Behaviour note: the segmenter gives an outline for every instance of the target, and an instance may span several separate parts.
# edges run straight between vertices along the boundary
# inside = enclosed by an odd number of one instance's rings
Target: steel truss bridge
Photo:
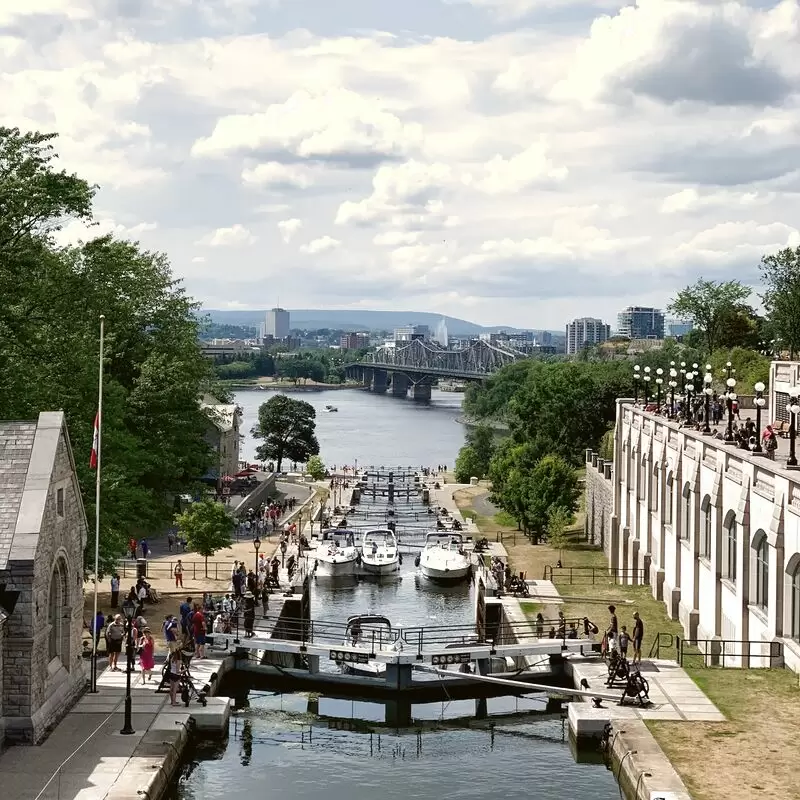
[[[366,360],[347,365],[346,370],[348,377],[370,381],[376,373],[401,374],[414,386],[422,382],[430,383],[430,379],[442,377],[473,381],[483,381],[505,366],[528,357],[521,352],[507,347],[501,347],[482,340],[476,341],[467,348],[452,350],[432,342],[416,339],[402,346],[380,348]]]

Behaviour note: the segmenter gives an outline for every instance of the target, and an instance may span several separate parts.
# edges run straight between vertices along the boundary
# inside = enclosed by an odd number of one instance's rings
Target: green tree
[[[761,275],[766,287],[762,299],[770,320],[774,334],[784,348],[788,349],[790,359],[794,359],[796,353],[800,352],[800,246],[794,249],[786,248],[768,256],[764,256],[761,261]]]
[[[573,467],[563,459],[556,455],[548,455],[541,459],[534,468],[529,478],[530,485],[525,497],[525,513],[527,528],[532,533],[533,542],[537,543],[541,535],[546,532],[552,509],[558,508],[568,515],[573,515],[577,509],[580,493],[577,476]]]
[[[484,465],[482,461],[472,446],[468,445],[464,445],[460,449],[455,462],[454,469],[455,480],[459,483],[469,483],[472,476],[480,479],[485,476]]]
[[[455,474],[457,482],[468,483],[472,476],[482,480],[488,475],[492,458],[496,450],[494,432],[491,427],[485,424],[481,424],[468,430],[466,437],[466,443],[460,450],[455,465]]]
[[[258,422],[252,429],[252,436],[265,441],[257,449],[258,458],[263,461],[274,459],[277,463],[277,471],[280,472],[283,459],[287,458],[296,462],[307,462],[310,457],[319,454],[319,444],[315,434],[316,422],[316,412],[309,403],[278,394],[272,397],[260,406],[258,414]]]
[[[317,455],[313,455],[308,460],[306,467],[306,471],[316,482],[324,479],[326,475],[326,467],[321,458]]]
[[[681,319],[691,320],[703,333],[708,354],[712,354],[717,347],[721,345],[725,335],[725,327],[738,313],[752,310],[743,302],[751,295],[751,290],[736,280],[724,281],[708,281],[701,278],[695,284],[680,291],[667,309]]]
[[[217,376],[221,379],[230,379],[247,378],[256,375],[256,370],[252,362],[248,361],[234,361],[226,364],[221,364],[216,367]]]
[[[547,532],[548,544],[554,549],[558,550],[560,561],[563,557],[563,550],[567,545],[569,540],[567,534],[567,530],[574,520],[574,514],[559,506],[553,506],[549,509],[547,523]]]
[[[181,534],[186,538],[189,549],[204,557],[205,567],[205,577],[208,578],[208,559],[218,551],[231,546],[235,520],[222,503],[207,498],[193,503],[182,513],[175,516],[175,522]]]

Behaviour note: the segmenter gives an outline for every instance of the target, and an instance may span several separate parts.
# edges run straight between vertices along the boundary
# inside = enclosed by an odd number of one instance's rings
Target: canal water
[[[390,393],[382,395],[356,389],[293,393],[289,396],[309,402],[317,412],[317,435],[320,445],[320,456],[326,465],[353,464],[356,459],[361,465],[447,465],[451,468],[464,441],[464,428],[457,420],[461,413],[462,394],[433,390],[431,404],[426,404],[392,397]],[[257,420],[259,406],[273,396],[274,391],[244,390],[235,393],[235,401],[243,410],[242,430],[247,433],[242,445],[242,459],[254,459],[257,442],[248,435]],[[332,413],[324,411],[329,404],[339,410]]]
[[[385,708],[380,704],[330,698],[253,693],[248,708],[234,712],[227,743],[200,748],[173,791],[173,800],[216,800],[220,797],[243,798],[277,797],[305,800],[380,800],[419,798],[533,800],[618,800],[619,792],[612,775],[601,764],[576,762],[570,750],[566,721],[545,711],[544,698],[492,698],[487,703],[489,719],[475,719],[475,701],[455,701],[414,707],[412,729],[397,731],[385,725]],[[452,463],[463,440],[463,427],[456,423],[462,395],[436,392],[431,407],[354,390],[301,395],[320,411],[327,404],[336,404],[339,412],[318,414],[318,432],[325,462],[387,465]],[[318,580],[312,585],[312,618],[342,622],[352,614],[381,613],[396,627],[467,624],[474,620],[471,584],[444,587],[433,585],[418,576],[411,556],[407,556],[398,575],[379,583],[363,581],[344,585]],[[244,410],[246,431],[254,424],[259,404],[270,396],[264,391],[238,392],[235,400]],[[255,444],[247,438],[243,451],[251,456]]]

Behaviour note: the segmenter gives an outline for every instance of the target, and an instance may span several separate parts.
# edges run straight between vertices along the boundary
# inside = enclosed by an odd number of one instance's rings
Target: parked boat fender
[[[420,567],[421,557],[420,555],[417,555],[415,559],[415,567]]]

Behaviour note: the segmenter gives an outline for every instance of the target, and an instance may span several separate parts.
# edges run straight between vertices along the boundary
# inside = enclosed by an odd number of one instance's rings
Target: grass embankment
[[[684,662],[687,673],[728,718],[726,723],[674,722],[651,722],[647,725],[685,782],[695,800],[728,800],[733,790],[736,797],[800,800],[800,782],[797,778],[797,721],[800,717],[800,687],[797,674],[783,670],[748,670],[701,667],[699,660],[690,658]],[[594,577],[576,571],[570,584],[568,575],[557,575],[554,582],[565,601],[562,608],[567,618],[587,615],[603,628],[608,617],[607,604],[617,604],[620,624],[631,625],[633,610],[638,610],[646,624],[643,651],[646,658],[658,631],[682,635],[680,624],[668,618],[665,606],[652,597],[649,586],[620,586],[601,572],[608,564],[602,551],[583,542],[583,518],[580,514],[571,532],[569,545],[560,553],[546,544],[533,545],[519,532],[514,542],[515,525],[501,514],[490,517],[476,515],[476,522],[491,540],[500,535],[506,547],[512,569],[526,572],[530,579],[542,578],[545,565],[554,565],[560,557],[565,567],[597,567]],[[462,510],[470,514],[470,505],[480,492],[473,488],[457,499]],[[533,616],[544,607],[536,603],[522,603],[527,615]],[[675,650],[661,653],[661,657],[674,657]]]

